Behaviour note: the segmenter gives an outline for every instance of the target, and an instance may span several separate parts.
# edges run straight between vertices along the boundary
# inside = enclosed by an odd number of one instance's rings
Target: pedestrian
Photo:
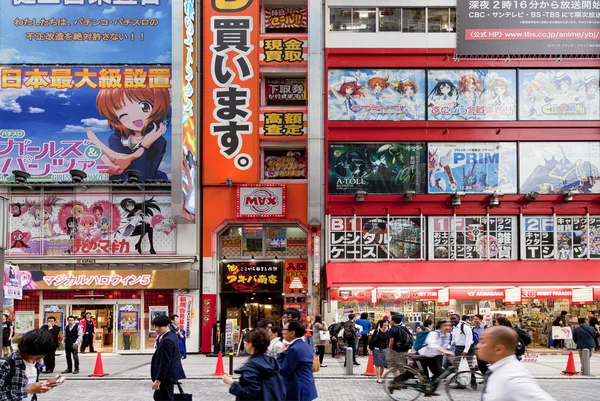
[[[339,337],[342,330],[342,324],[338,322],[333,322],[328,328],[330,336],[331,347],[332,357],[336,359],[339,357]]]
[[[274,325],[274,323],[272,320],[268,319],[260,319],[257,324],[257,328],[262,328],[268,331],[266,332],[269,332]]]
[[[382,383],[382,377],[384,369],[387,367],[386,358],[386,353],[388,348],[390,332],[389,331],[389,321],[385,320],[380,320],[377,325],[377,327],[371,337],[369,345],[369,353],[373,355],[373,365],[374,363],[377,379],[377,383]]]
[[[168,329],[175,335],[178,340],[178,350],[179,348],[181,358],[185,360],[184,356],[187,357],[186,347],[185,342],[185,332],[180,327],[180,320],[179,316],[175,314],[170,314],[171,323]]]
[[[170,329],[172,322],[171,318],[165,315],[161,315],[154,318],[152,321],[157,337],[157,346],[151,361],[151,372],[152,388],[154,391],[153,399],[157,401],[174,401],[174,384],[186,377],[182,367],[179,349],[179,341],[176,335]]]
[[[527,335],[525,331],[519,328],[513,327],[511,323],[507,318],[501,316],[497,318],[497,325],[512,328],[518,336],[518,340],[517,347],[515,351],[515,354],[518,359],[521,360],[521,357],[526,353],[527,347],[531,342],[531,338]]]
[[[49,353],[54,351],[57,347],[56,339],[46,330],[39,329],[35,329],[26,333],[20,340],[17,347],[17,351],[4,358],[0,359],[0,400],[13,401],[24,400],[37,401],[37,395],[50,391],[57,384],[51,384],[46,381],[40,383],[39,378],[40,370],[39,361]]]
[[[356,324],[360,325],[362,329],[360,333],[359,348],[362,343],[362,356],[367,356],[368,353],[369,335],[372,329],[372,324],[368,317],[368,313],[362,312],[360,318],[356,320]]]
[[[472,330],[474,334],[473,338],[480,339],[483,331],[487,328],[487,325],[483,323],[484,319],[483,315],[477,314],[473,317],[474,326]],[[485,374],[487,370],[487,362],[482,360],[478,356],[477,359],[478,369],[480,370],[481,374]],[[474,347],[477,346],[475,342]]]
[[[49,316],[47,319],[46,325],[44,325],[40,328],[43,330],[49,331],[56,341],[57,347],[59,343],[58,338],[59,334],[61,330],[60,326],[56,325],[56,318],[53,316]],[[42,372],[47,374],[52,373],[55,367],[55,356],[56,348],[53,352],[49,352],[44,358],[45,370],[46,371]]]
[[[8,355],[13,352],[12,344],[12,340],[14,336],[14,327],[12,323],[9,318],[9,314],[3,314],[3,343],[2,341],[3,346],[4,356]]]
[[[296,401],[311,401],[318,397],[312,369],[314,358],[314,354],[310,348],[302,339],[305,329],[301,322],[295,320],[291,320],[283,327],[283,335],[286,343],[277,357],[280,366],[286,389],[286,399]]]
[[[313,335],[313,324],[312,317],[307,315],[306,320],[305,328],[304,340],[310,347],[313,351],[313,354],[315,351],[315,347]]]
[[[357,349],[357,333],[358,333],[355,321],[355,314],[349,314],[348,319],[343,325],[343,337],[348,347],[352,349],[353,351],[352,355],[353,359],[353,365],[357,366],[361,365],[356,361]],[[345,359],[344,366],[346,366],[347,362]],[[347,355],[345,353],[345,358]]]
[[[222,382],[230,386],[229,393],[235,395],[237,401],[253,400],[276,401],[282,401],[286,400],[286,388],[280,370],[279,362],[274,358],[266,354],[269,346],[270,341],[266,330],[262,328],[258,328],[247,332],[243,341],[245,349],[250,356],[247,362],[233,372],[240,375],[239,381],[234,381],[231,377],[226,374],[223,375]]]
[[[443,372],[443,356],[445,355],[451,358],[454,358],[454,353],[448,349],[450,342],[450,333],[452,330],[452,323],[446,319],[442,319],[438,321],[435,331],[429,331],[423,343],[423,347],[418,350],[418,354],[427,358],[420,361],[426,376],[431,378],[434,382]]]
[[[596,351],[600,351],[600,324],[597,317],[596,316],[596,312],[594,311],[590,311],[589,316],[589,326],[595,329],[596,333],[596,344],[595,349]]]
[[[484,386],[481,401],[556,401],[552,397],[542,390],[536,382],[527,368],[516,359],[515,352],[518,341],[518,337],[512,328],[500,326],[495,326],[484,330],[477,346],[477,356],[489,363],[489,368],[484,377]]]
[[[451,346],[454,346],[454,355],[460,358],[466,358],[469,366],[471,368],[473,363],[473,359],[475,355],[475,348],[473,338],[473,332],[470,326],[463,320],[462,320],[458,314],[454,314],[449,318],[453,327],[452,330],[452,335]],[[472,373],[470,385],[473,390],[477,388],[476,376]],[[459,388],[464,387],[459,384]]]
[[[327,342],[321,335],[322,332],[326,332],[326,326],[323,321],[322,315],[317,314],[315,317],[315,322],[313,326],[313,336],[315,344],[317,350],[316,353],[319,358],[320,367],[327,367],[327,365],[324,365],[323,362],[325,351],[325,347]]]
[[[85,312],[85,318],[80,320],[80,324],[82,328],[83,334],[83,339],[80,352],[84,354],[86,349],[89,345],[89,352],[93,353],[96,352],[93,347],[94,335],[96,325],[96,321],[91,316],[91,312]]]
[[[272,326],[268,331],[270,338],[270,343],[268,348],[267,355],[274,357],[277,357],[277,355],[281,350],[283,346],[282,335],[282,329],[278,326]]]
[[[61,373],[68,373],[79,374],[79,365],[78,350],[83,340],[83,327],[75,322],[75,317],[71,315],[67,319],[67,325],[65,328],[65,332],[62,340],[65,350],[65,354],[67,362],[67,369]],[[73,368],[73,360],[74,362],[74,371]]]
[[[579,318],[578,320],[579,326],[573,330],[573,340],[576,344],[581,364],[581,370],[583,373],[583,368],[584,362],[582,353],[583,349],[589,349],[589,359],[591,360],[592,355],[595,349],[596,344],[596,340],[595,336],[596,332],[592,327],[586,324],[586,318]]]
[[[295,320],[299,321],[301,317],[301,314],[299,310],[295,308],[287,308],[284,312],[282,316],[282,327],[283,327],[290,321]]]
[[[567,326],[567,322],[566,317],[568,313],[567,311],[562,311],[560,315],[556,317],[552,324],[553,327],[563,327]],[[556,339],[558,340],[554,340],[553,345],[554,348],[561,349],[565,348],[565,341],[560,339]]]

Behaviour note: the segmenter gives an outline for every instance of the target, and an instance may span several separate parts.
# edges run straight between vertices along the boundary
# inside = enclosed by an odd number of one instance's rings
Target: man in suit
[[[61,330],[60,326],[56,325],[56,320],[54,316],[49,316],[47,319],[47,324],[42,326],[41,329],[44,330],[49,331],[55,340],[58,346],[58,337]],[[46,369],[44,373],[53,373],[55,366],[55,356],[56,348],[54,351],[47,354],[44,358],[44,363]]]
[[[300,321],[294,320],[289,320],[282,331],[284,339],[286,343],[277,357],[281,367],[281,372],[285,382],[287,399],[301,401],[312,401],[318,397],[312,370],[314,354],[310,346],[302,340],[305,332],[305,328]]]
[[[157,336],[157,342],[156,349],[151,362],[151,370],[152,388],[154,391],[154,395],[153,399],[157,401],[174,401],[174,383],[186,377],[182,367],[179,349],[179,342],[177,336],[170,331],[171,320],[168,316],[162,315],[154,318],[152,322]]]

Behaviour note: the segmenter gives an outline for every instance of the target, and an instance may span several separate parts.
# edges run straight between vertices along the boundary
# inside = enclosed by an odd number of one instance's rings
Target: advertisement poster
[[[307,135],[308,117],[306,110],[302,111],[290,111],[286,109],[276,110],[269,108],[269,110],[261,112],[260,118],[261,124],[261,134],[266,137],[275,138],[296,137],[301,137]]]
[[[31,311],[16,311],[14,316],[15,322],[14,320],[15,326],[15,334],[23,334],[28,332],[32,330],[34,325],[34,320],[35,312]]]
[[[221,263],[222,286],[222,292],[282,292],[283,288],[283,266],[281,262],[259,261],[254,262],[225,262]]]
[[[304,34],[297,34],[292,37],[282,34],[281,36],[271,35],[267,38],[261,39],[261,43],[262,51],[260,55],[260,64],[272,66],[292,66],[306,65],[308,60],[308,37]],[[285,31],[300,31],[304,32],[307,28],[290,28]],[[282,32],[284,29],[273,28],[266,31],[278,32]]]
[[[270,101],[306,101],[307,88],[306,85],[307,82],[305,78],[267,78],[265,80],[265,98],[268,105]]]
[[[164,192],[146,192],[146,197],[142,198],[139,192],[96,192],[86,192],[74,198],[73,193],[46,192],[42,199],[39,194],[28,192],[13,192],[11,196],[10,219],[9,255],[78,255],[97,256],[119,254],[174,254],[176,250],[176,227],[171,216],[171,195]]]
[[[65,311],[61,309],[58,306],[54,305],[44,309],[43,323],[41,321],[40,325],[46,324],[49,317],[54,317],[56,322],[58,326],[60,326],[62,331],[64,332],[64,328],[66,320],[65,317]]]
[[[331,216],[329,223],[329,260],[351,260],[404,259],[424,259],[424,226],[420,217],[357,217]]]
[[[19,266],[15,265],[8,264],[4,264],[4,275],[3,279],[4,281],[3,285],[4,291],[4,299],[22,299],[22,287],[20,278],[21,274]]]
[[[118,329],[120,333],[135,333],[139,331],[139,311],[132,305],[128,304],[119,308],[118,319]]]
[[[171,70],[169,66],[86,67],[70,66],[50,67],[44,66],[10,67],[0,67],[0,88],[6,101],[0,102],[0,154],[4,155],[0,169],[0,181],[13,181],[12,170],[20,170],[32,174],[31,181],[72,181],[68,171],[76,169],[86,172],[88,181],[129,180],[125,170],[132,169],[140,171],[142,180],[170,180],[171,174]]]
[[[149,309],[150,317],[148,321],[149,323],[149,329],[148,327],[149,332],[152,332],[153,330],[152,322],[156,317],[161,316],[168,316],[169,314],[169,310],[168,306],[149,306]]]
[[[600,70],[596,69],[580,70],[527,70],[521,69],[519,73],[519,120],[600,120],[600,103],[599,80]]]
[[[425,101],[426,93],[425,70],[371,69],[366,70],[330,69],[328,75],[328,117],[329,121],[371,120],[388,121],[425,120]]]
[[[428,70],[428,88],[429,92],[427,101],[428,113],[428,120],[432,121],[440,120],[444,121],[455,120],[516,120],[516,70]]]
[[[287,294],[296,293],[300,294],[304,290],[308,290],[308,259],[285,259],[285,267],[284,292]]]
[[[448,142],[444,143],[429,143],[428,158],[428,193],[453,193],[457,192],[472,193],[489,193],[500,192],[504,194],[517,193],[517,164],[516,143],[510,142]]]
[[[584,0],[562,1],[461,1],[456,1],[457,22],[457,47],[456,52],[458,56],[502,56],[571,55],[596,56],[600,55],[599,39],[600,21],[598,15],[600,4],[594,1]]]
[[[264,180],[275,180],[279,179],[292,180],[307,179],[308,177],[307,160],[306,149],[289,150],[265,149],[264,152]]]
[[[600,193],[600,142],[521,142],[519,148],[519,171],[520,193],[525,194],[533,191],[542,194],[558,194],[567,192],[584,193]]]
[[[0,21],[2,28],[2,47],[0,54],[3,63],[20,63],[61,64],[77,63],[96,64],[128,63],[171,64],[171,9],[172,5],[170,0],[3,0]]]
[[[328,159],[328,187],[329,194],[339,195],[348,194],[354,194],[358,191],[365,191],[371,194],[400,194],[410,191],[425,193],[426,189],[426,162],[425,155],[426,145],[422,143],[330,143]]]
[[[307,28],[308,20],[308,15],[307,8],[303,7],[270,7],[266,6],[264,10],[265,26],[266,32],[280,32],[284,30],[296,29],[300,28],[305,30]]]
[[[185,330],[185,334],[186,338],[189,338],[191,334],[191,324],[193,309],[193,295],[178,294],[176,297],[176,314],[179,316],[180,322],[179,328]]]
[[[455,217],[429,217],[428,230],[428,254],[430,260],[452,260],[456,259],[465,260],[471,259],[475,260],[498,259],[517,259],[517,244],[518,226],[516,216],[457,216]]]

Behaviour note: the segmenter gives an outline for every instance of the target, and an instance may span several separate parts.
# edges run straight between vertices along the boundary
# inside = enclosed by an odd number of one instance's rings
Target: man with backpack
[[[422,331],[417,334],[413,347],[414,351],[418,351],[425,346],[425,340],[430,332],[433,324],[433,320],[428,319],[423,322],[423,324]]]
[[[443,356],[446,355],[450,357],[454,357],[454,353],[448,350],[448,346],[450,342],[450,332],[452,329],[451,323],[445,319],[441,319],[436,326],[436,331],[427,330],[427,335],[422,346],[418,349],[418,354],[427,358],[421,361],[425,375],[429,377],[427,370],[432,374],[431,380],[436,380],[443,372]],[[416,348],[416,341],[415,343],[415,350]]]
[[[357,336],[357,329],[355,321],[355,315],[351,313],[348,317],[348,321],[344,322],[343,327],[343,336],[348,348],[349,346],[353,351],[353,363],[356,367],[360,365],[356,360],[357,348],[357,344],[356,340]],[[345,367],[347,362],[345,359],[344,365]]]
[[[342,332],[342,324],[338,322],[334,322],[329,326],[328,330],[329,330],[331,346],[332,350],[332,357],[337,359],[338,358],[339,348],[339,335],[341,330]]]
[[[483,323],[484,317],[480,314],[476,314],[473,319],[474,327],[472,328],[473,334],[473,338],[474,342],[473,347],[474,349],[479,342],[483,332],[487,327],[487,325]],[[477,360],[478,368],[483,375],[488,370],[488,366],[487,362],[482,360],[478,356]]]
[[[403,315],[395,314],[392,318],[392,326],[390,329],[390,337],[388,347],[387,363],[392,366],[407,365],[407,354],[414,344],[414,339],[410,331],[403,325]],[[395,373],[396,376],[389,387],[389,390],[392,394],[395,389],[401,388],[401,383],[411,377],[413,373],[407,372],[400,373],[397,369]]]
[[[451,344],[454,348],[455,356],[458,357],[455,361],[460,361],[462,357],[466,358],[470,368],[472,369],[472,364],[475,353],[474,336],[472,328],[463,320],[462,321],[458,314],[453,314],[450,319],[453,327]],[[471,376],[471,388],[476,390],[477,386],[476,378],[473,373]]]

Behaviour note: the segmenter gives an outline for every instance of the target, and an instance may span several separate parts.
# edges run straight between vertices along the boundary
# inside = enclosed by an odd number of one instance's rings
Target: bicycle
[[[436,392],[440,384],[445,383],[445,390],[450,400],[458,399],[463,400],[467,399],[480,400],[483,387],[483,376],[478,372],[470,370],[459,371],[459,364],[453,364],[444,371],[439,377],[432,381],[428,377],[423,375],[424,369],[420,362],[427,358],[420,355],[407,355],[408,360],[412,361],[413,365],[402,363],[393,363],[391,368],[384,374],[383,379],[384,388],[389,397],[393,400],[398,401],[412,401],[417,399],[422,395],[428,396],[438,395]],[[394,382],[397,371],[407,379],[400,382]]]

